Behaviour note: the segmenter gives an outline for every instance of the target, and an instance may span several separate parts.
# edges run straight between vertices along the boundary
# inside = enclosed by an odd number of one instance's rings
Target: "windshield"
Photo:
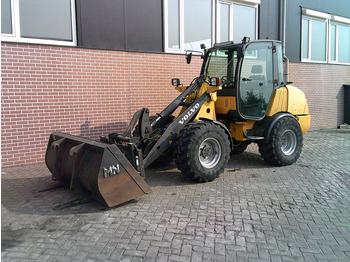
[[[204,74],[210,78],[217,77],[221,78],[222,84],[225,88],[225,85],[234,85],[234,80],[237,58],[237,52],[236,48],[228,48],[226,49],[222,49],[212,50],[208,55],[204,70]]]

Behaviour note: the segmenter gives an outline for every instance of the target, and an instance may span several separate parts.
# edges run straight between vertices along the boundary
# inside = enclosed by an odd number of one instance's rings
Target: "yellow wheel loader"
[[[113,133],[101,138],[100,142],[58,132],[51,133],[46,154],[46,163],[54,179],[64,183],[72,189],[85,189],[96,199],[110,207],[123,203],[151,191],[145,180],[145,169],[152,164],[168,164],[174,160],[178,168],[187,178],[202,182],[212,181],[222,173],[231,155],[242,153],[250,142],[257,143],[262,157],[268,163],[279,166],[293,164],[299,157],[302,150],[303,136],[309,128],[311,119],[306,98],[303,92],[284,81],[282,46],[278,41],[266,40],[250,41],[245,37],[241,43],[235,44],[231,42],[216,44],[212,48],[204,50],[203,61],[200,76],[194,79],[189,86],[182,86],[179,79],[172,79],[172,83],[181,94],[162,111],[155,116],[150,116],[147,107],[135,113],[127,129],[123,134]],[[181,106],[180,112],[176,117],[172,114]],[[192,52],[187,55],[187,63],[191,60]]]

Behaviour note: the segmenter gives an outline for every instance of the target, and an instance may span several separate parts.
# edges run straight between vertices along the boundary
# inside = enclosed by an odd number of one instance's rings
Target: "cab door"
[[[238,94],[238,106],[239,114],[245,119],[259,120],[264,117],[268,108],[270,100],[277,82],[274,79],[274,66],[273,53],[275,49],[272,42],[263,42],[251,43],[247,45],[242,63],[241,63]]]

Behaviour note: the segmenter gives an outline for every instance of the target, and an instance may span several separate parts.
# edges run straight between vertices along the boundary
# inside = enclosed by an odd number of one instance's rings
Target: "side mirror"
[[[180,83],[180,79],[176,78],[172,79],[172,85],[177,87],[181,85]]]
[[[187,53],[186,58],[187,64],[190,64],[191,62],[192,56],[192,52],[188,54]]]

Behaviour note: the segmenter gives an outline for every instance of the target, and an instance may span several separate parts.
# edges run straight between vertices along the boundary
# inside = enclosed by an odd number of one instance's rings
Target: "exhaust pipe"
[[[280,3],[280,34],[282,37],[282,53],[283,59],[285,63],[285,74],[284,72],[285,83],[288,84],[289,80],[289,59],[286,55],[285,49],[286,39],[286,4],[287,6],[286,0],[281,0]]]

